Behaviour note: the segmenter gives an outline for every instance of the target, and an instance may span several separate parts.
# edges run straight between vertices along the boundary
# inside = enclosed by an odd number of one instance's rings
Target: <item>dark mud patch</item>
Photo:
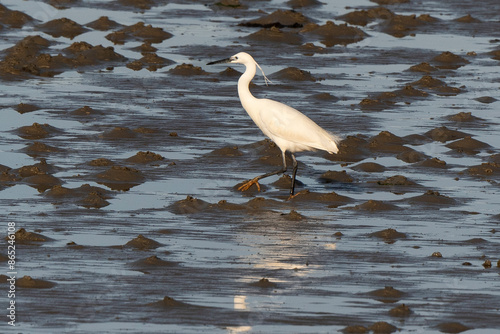
[[[53,240],[53,239],[38,233],[26,231],[24,228],[21,228],[15,232],[15,237],[16,243],[24,244],[28,245],[39,244],[46,242],[54,241]],[[4,240],[8,240],[7,236]]]
[[[385,243],[391,244],[395,242],[399,239],[406,239],[407,237],[405,233],[398,232],[397,230],[391,228],[387,229],[386,229],[376,232],[370,234],[370,237],[375,237],[381,239],[383,239]],[[391,289],[387,289],[389,288],[387,287],[379,293],[386,293],[388,294],[397,293]],[[384,291],[387,290],[389,291]]]
[[[427,89],[432,92],[434,92],[438,95],[445,96],[454,96],[459,94],[463,91],[460,88],[448,86],[444,81],[435,78],[429,75],[425,75],[420,79],[411,83],[411,85],[419,87],[423,89]]]
[[[270,14],[250,21],[243,22],[238,24],[240,26],[269,28],[273,27],[282,28],[286,27],[291,28],[301,28],[306,24],[311,22],[311,20],[302,14],[298,12],[290,10],[277,10]]]
[[[139,22],[133,25],[125,27],[115,32],[106,35],[106,38],[115,44],[124,44],[129,41],[136,41],[152,43],[160,43],[167,39],[171,38],[173,35],[163,30],[162,28],[154,27],[151,25],[147,25],[143,22]]]
[[[407,296],[407,294],[400,290],[396,289],[391,286],[387,286],[382,289],[371,291],[368,294],[370,297],[375,299],[384,303],[394,303]]]
[[[37,141],[29,145],[22,149],[20,150],[22,151],[29,155],[33,157],[45,156],[49,153],[53,153],[64,152],[65,150],[49,145]]]
[[[111,20],[107,16],[103,16],[98,19],[94,21],[87,23],[86,26],[91,28],[95,30],[104,31],[120,28],[122,27],[122,25],[115,21]]]
[[[457,152],[466,154],[473,155],[477,154],[486,149],[490,148],[492,147],[488,144],[472,138],[468,136],[464,138],[453,142],[446,145],[445,146]]]
[[[430,158],[415,164],[415,166],[420,167],[429,168],[446,169],[449,167],[446,162],[438,158],[433,157],[435,158]]]
[[[440,206],[445,207],[454,205],[458,204],[457,200],[447,196],[441,194],[437,191],[430,190],[422,195],[417,196],[407,199],[407,202],[411,204],[418,204],[434,206]]]
[[[302,70],[298,68],[294,67],[289,67],[275,73],[270,77],[272,78],[276,78],[282,81],[309,81],[313,82],[317,80],[310,72]]]
[[[404,303],[393,308],[389,311],[389,315],[393,317],[404,318],[408,317],[413,313],[411,309],[406,305]]]
[[[168,71],[171,74],[181,76],[194,76],[209,75],[209,73],[203,70],[201,67],[190,64],[183,63],[183,64],[178,65]]]
[[[24,289],[49,289],[55,286],[57,284],[53,282],[40,279],[36,279],[29,276],[23,276],[23,277],[16,280],[16,287]]]
[[[354,178],[349,175],[345,170],[341,171],[328,171],[324,173],[320,176],[320,180],[325,183],[352,183],[354,182]]]
[[[292,202],[306,202],[316,203],[321,202],[319,203],[325,204],[329,207],[335,208],[340,206],[345,205],[354,201],[352,198],[334,193],[336,192],[324,193],[312,192],[308,190],[303,190],[296,194],[296,196],[289,200]]]
[[[155,255],[149,257],[135,261],[129,264],[130,267],[136,270],[142,271],[147,273],[150,269],[151,270],[166,268],[179,266],[177,262],[167,261],[160,258]]]
[[[35,22],[35,20],[30,16],[22,12],[15,10],[11,10],[4,6],[0,4],[0,22],[2,25],[6,25],[12,28],[21,28],[27,24]]]
[[[125,161],[127,162],[141,164],[145,164],[156,163],[156,164],[160,161],[164,160],[164,157],[159,154],[153,152],[147,151],[141,151],[131,157],[126,159]]]
[[[72,203],[87,208],[101,208],[110,204],[107,200],[113,197],[114,193],[99,187],[91,186],[88,184],[84,184],[77,188],[67,188],[60,185],[56,185],[44,193],[44,196],[51,198],[51,199],[55,205]]]
[[[126,66],[131,69],[137,71],[146,68],[150,71],[155,71],[169,65],[173,64],[174,62],[168,59],[161,57],[154,53],[148,52],[149,53],[144,53],[142,58],[133,61],[127,64]]]
[[[211,204],[200,199],[195,198],[191,196],[187,196],[186,199],[178,201],[170,205],[169,210],[176,214],[192,214],[201,212],[207,209]]]
[[[356,171],[368,173],[380,173],[385,171],[386,167],[380,164],[372,162],[364,162],[351,167],[350,168]]]
[[[331,21],[327,21],[326,24],[320,26],[320,25],[312,23],[305,26],[301,31],[301,33],[308,35],[316,36],[320,38],[321,43],[328,47],[332,47],[336,45],[345,45],[358,42],[362,40],[367,37],[367,34],[359,28],[350,26],[346,24],[338,25]]]
[[[266,278],[263,278],[256,282],[254,282],[249,284],[250,286],[259,288],[264,289],[273,289],[278,287],[278,284],[275,283]]]
[[[98,183],[102,184],[113,190],[127,191],[127,190],[144,182],[145,178],[142,173],[142,172],[137,169],[132,168],[124,166],[113,166],[105,171],[96,175],[96,179]]]
[[[152,239],[146,237],[141,234],[135,238],[129,241],[124,245],[119,247],[127,248],[131,248],[139,250],[149,250],[158,248],[164,245]]]
[[[23,114],[39,110],[40,109],[42,109],[38,106],[33,104],[25,103],[19,103],[15,108],[15,109],[18,113]]]
[[[267,43],[282,43],[294,45],[298,45],[302,44],[303,39],[301,35],[296,32],[284,31],[276,27],[270,28],[265,28],[258,31],[247,36],[250,41],[255,41]]]
[[[448,128],[444,126],[443,126],[431,130],[425,133],[426,136],[435,141],[444,142],[460,139],[470,136],[469,134],[457,130],[453,130]]]
[[[77,36],[90,30],[77,23],[69,19],[65,18],[60,19],[56,19],[40,25],[39,24],[38,29],[54,37],[66,37],[72,39]]]
[[[62,133],[62,130],[56,128],[48,124],[33,123],[33,125],[20,127],[17,131],[18,135],[24,139],[28,139],[32,140],[41,139],[57,135]]]
[[[437,328],[440,332],[445,333],[459,333],[467,331],[471,329],[471,328],[460,323],[456,322],[444,322],[437,325]]]
[[[393,204],[387,203],[382,201],[374,200],[368,200],[368,201],[359,205],[357,205],[353,207],[346,207],[345,209],[364,211],[372,212],[379,211],[386,211],[395,210],[399,209],[399,207]]]

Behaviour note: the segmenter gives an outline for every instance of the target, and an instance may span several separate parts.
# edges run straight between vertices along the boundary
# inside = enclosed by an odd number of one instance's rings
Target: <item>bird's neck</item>
[[[249,85],[256,73],[256,64],[245,64],[246,69],[242,76],[238,79],[238,94],[243,107],[248,113],[250,109],[246,107],[256,99],[251,93],[249,89]]]

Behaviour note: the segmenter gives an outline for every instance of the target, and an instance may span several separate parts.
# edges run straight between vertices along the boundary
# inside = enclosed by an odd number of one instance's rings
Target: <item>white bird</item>
[[[290,197],[294,197],[295,179],[298,167],[294,153],[302,151],[323,150],[333,154],[338,152],[337,144],[341,139],[322,128],[309,118],[297,110],[280,102],[268,99],[259,99],[254,97],[249,90],[249,85],[256,73],[256,65],[261,70],[267,84],[268,80],[262,69],[249,53],[241,52],[229,58],[209,63],[207,65],[226,63],[243,64],[247,68],[238,81],[238,93],[242,106],[255,123],[262,131],[267,136],[282,150],[283,166],[280,170],[258,176],[244,183],[238,190],[245,191],[255,184],[260,192],[259,180],[277,174],[285,173],[287,169],[286,160],[286,151],[290,152],[293,162],[292,182],[290,192]]]

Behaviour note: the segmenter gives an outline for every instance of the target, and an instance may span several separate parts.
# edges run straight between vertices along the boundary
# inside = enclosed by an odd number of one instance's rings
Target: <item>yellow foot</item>
[[[258,178],[255,178],[246,182],[238,188],[238,190],[243,191],[244,191],[248,190],[251,186],[255,184],[256,185],[259,192],[261,191],[260,186],[258,182]]]
[[[291,194],[287,200],[290,200],[302,194],[305,194],[309,191],[307,190],[303,190],[299,192],[293,195],[292,196]]]

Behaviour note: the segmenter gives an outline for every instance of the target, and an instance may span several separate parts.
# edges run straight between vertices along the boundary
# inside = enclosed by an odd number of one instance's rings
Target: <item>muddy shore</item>
[[[477,4],[464,0],[440,3],[408,0],[372,1],[175,1],[147,0],[79,1],[5,1],[0,4],[0,101],[1,125],[0,194],[4,231],[0,261],[8,268],[8,241],[15,239],[16,296],[0,298],[4,309],[15,299],[15,328],[2,319],[1,331],[31,333],[86,332],[177,333],[394,333],[492,333],[500,327],[500,147],[499,126],[500,5],[490,0]],[[281,166],[280,150],[261,133],[241,107],[235,86],[244,67],[205,64],[242,51],[251,52],[272,82],[267,86],[259,72],[250,87],[255,96],[282,101],[302,111],[324,128],[342,137],[338,155],[316,152],[298,154],[297,196],[288,200],[289,175],[272,177],[243,193],[237,190],[243,181]],[[1,286],[9,292],[9,269],[0,272]],[[8,226],[15,226],[15,238],[7,238]]]

